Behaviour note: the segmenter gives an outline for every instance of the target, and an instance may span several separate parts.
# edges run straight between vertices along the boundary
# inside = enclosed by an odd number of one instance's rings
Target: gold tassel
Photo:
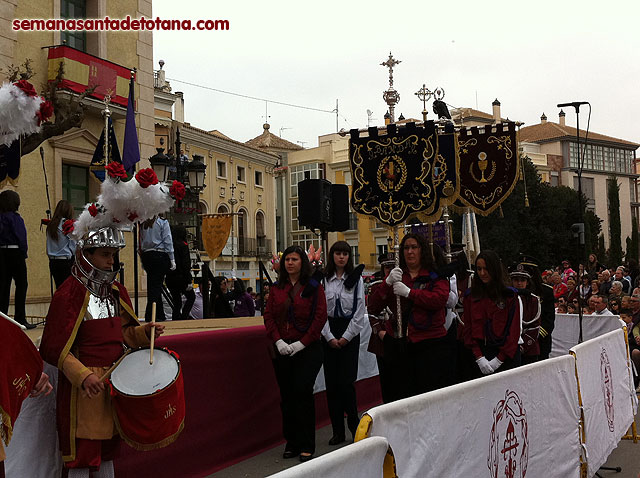
[[[503,210],[501,204],[499,207],[499,217],[500,219],[504,219],[504,215]]]
[[[528,195],[525,189],[525,193],[524,204],[526,208],[528,208],[530,204],[529,203]]]

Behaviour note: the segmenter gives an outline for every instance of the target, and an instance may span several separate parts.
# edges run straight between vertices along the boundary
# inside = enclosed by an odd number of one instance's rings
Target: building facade
[[[631,237],[632,217],[638,218],[639,207],[636,182],[639,177],[635,169],[637,148],[639,144],[590,131],[586,137],[584,130],[580,130],[580,156],[584,155],[582,179],[582,190],[587,199],[587,208],[593,211],[602,221],[602,229],[605,240],[605,247],[609,247],[609,211],[607,188],[608,181],[615,177],[620,187],[620,212],[622,239],[623,245],[625,237]],[[539,124],[523,127],[520,131],[521,144],[536,146],[538,154],[546,156],[551,185],[563,185],[578,190],[578,148],[576,128],[566,125],[565,113],[561,110],[557,123],[549,121],[543,113]]]
[[[275,169],[279,159],[277,155],[234,140],[216,130],[208,131],[196,127],[184,121],[184,98],[181,92],[172,93],[170,85],[165,79],[162,62],[161,69],[155,72],[155,107],[156,146],[166,148],[173,153],[177,130],[180,132],[182,154],[191,159],[196,155],[202,156],[206,167],[206,186],[200,193],[196,210],[188,214],[170,214],[170,222],[184,224],[194,239],[194,244],[200,251],[201,259],[208,263],[214,275],[233,276],[233,258],[236,264],[235,275],[257,291],[259,287],[259,262],[267,263],[275,251],[276,223],[275,207],[276,202]],[[219,258],[209,258],[201,243],[200,234],[201,214],[234,213],[232,232]]]
[[[113,79],[115,69],[136,69],[136,120],[142,157],[148,158],[154,153],[152,39],[152,32],[112,32],[108,31],[75,33],[67,32],[13,31],[10,24],[15,19],[40,18],[99,18],[107,16],[114,18],[152,16],[151,0],[0,0],[0,67],[3,76],[11,65],[20,65],[29,58],[35,75],[29,80],[39,92],[49,79],[55,78],[59,62],[65,62],[65,79],[86,85],[92,80],[98,83],[106,77]],[[70,200],[78,212],[89,201],[94,200],[99,191],[99,183],[89,171],[89,166],[105,122],[100,115],[104,105],[100,99],[86,98],[84,120],[80,128],[70,129],[62,135],[45,140],[41,145],[44,152],[44,164],[37,150],[22,157],[20,176],[14,185],[8,184],[2,187],[16,190],[21,197],[20,213],[24,219],[27,229],[29,247],[28,270],[27,315],[42,317],[46,314],[52,291],[45,245],[45,232],[40,223],[49,208],[53,210],[60,199]],[[111,104],[112,117],[119,146],[123,145],[126,105]],[[121,253],[127,289],[133,291],[133,248],[129,246]],[[114,94],[126,99],[128,92],[128,78],[117,77]],[[49,59],[49,46],[62,46],[63,42],[68,48],[54,59]],[[66,98],[77,97],[78,93],[67,90],[57,92]],[[127,242],[131,245],[131,233],[126,233]],[[47,183],[51,206],[47,201]]]

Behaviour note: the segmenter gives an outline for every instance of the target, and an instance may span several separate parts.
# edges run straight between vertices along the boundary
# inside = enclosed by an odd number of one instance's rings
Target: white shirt
[[[327,305],[327,313],[329,317],[333,317],[336,304],[336,300],[339,296],[342,310],[345,315],[350,315],[353,308],[354,290],[344,288],[344,284],[347,274],[343,273],[342,277],[339,278],[334,274],[331,278],[323,280]],[[361,276],[357,285],[357,302],[356,310],[343,336],[347,341],[351,341],[354,337],[360,333],[364,326],[365,303],[363,278]],[[322,336],[328,341],[341,338],[334,337],[330,329],[329,321],[328,320],[322,330]]]
[[[614,314],[606,308],[599,312],[597,311],[594,312],[595,315],[606,316],[613,316]]]

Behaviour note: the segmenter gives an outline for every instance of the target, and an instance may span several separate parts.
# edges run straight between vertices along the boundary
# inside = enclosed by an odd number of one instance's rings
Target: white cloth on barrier
[[[48,374],[54,389],[48,396],[44,397],[29,398],[23,402],[21,411],[15,423],[12,440],[6,449],[5,472],[7,478],[48,478],[61,476],[62,468],[62,461],[58,446],[55,413],[58,369],[45,362],[43,371]]]
[[[587,458],[589,476],[593,476],[606,461],[611,451],[615,448],[634,420],[635,410],[635,390],[630,379],[630,367],[627,358],[627,349],[622,328],[575,346],[571,350],[575,355],[584,413]]]
[[[552,345],[550,357],[557,357],[569,353],[570,348],[579,343],[579,316],[576,314],[555,314],[555,325],[552,334]],[[609,316],[587,315],[583,315],[583,342],[621,328],[621,324],[619,316],[607,315]]]
[[[371,333],[371,329],[367,314],[365,313],[364,326],[360,334],[360,344],[357,381],[367,378],[378,375],[377,363],[375,354],[371,353],[367,349]],[[314,387],[314,393],[317,393],[326,389],[323,367],[321,368],[316,380]]]
[[[305,463],[296,466],[270,476],[270,478],[383,478],[383,465],[388,446],[387,440],[382,437],[371,437],[343,447]]]
[[[580,458],[581,448],[578,431],[579,415],[577,384],[573,357],[567,356],[547,360],[377,407],[366,412],[372,417],[371,435],[387,437],[394,455],[398,474],[402,478],[420,478],[505,476],[505,467],[511,467],[513,477],[577,478],[580,474]]]

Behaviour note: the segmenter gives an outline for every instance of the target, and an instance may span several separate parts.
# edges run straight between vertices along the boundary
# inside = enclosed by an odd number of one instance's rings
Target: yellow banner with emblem
[[[213,260],[217,258],[221,253],[228,239],[231,229],[233,215],[217,215],[215,216],[206,216],[203,218],[202,229],[202,237],[204,246],[210,259]]]

